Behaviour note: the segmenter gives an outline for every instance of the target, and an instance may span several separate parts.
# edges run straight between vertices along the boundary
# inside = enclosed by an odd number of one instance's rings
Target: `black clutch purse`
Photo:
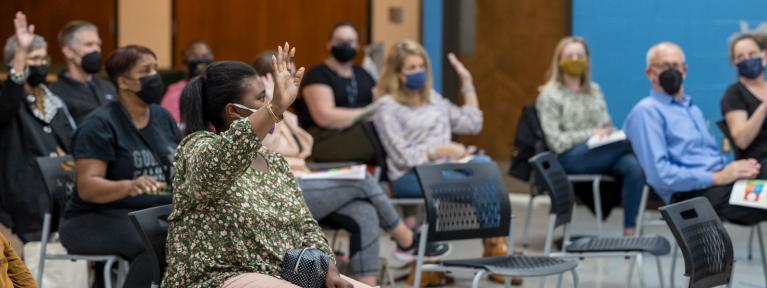
[[[281,266],[282,271],[280,276],[285,280],[303,288],[325,288],[325,279],[329,268],[330,258],[325,253],[318,249],[314,248],[299,248],[297,249],[289,249],[286,253]]]

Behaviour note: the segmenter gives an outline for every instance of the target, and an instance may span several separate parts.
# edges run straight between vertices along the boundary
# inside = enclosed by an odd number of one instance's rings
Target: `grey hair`
[[[5,64],[10,64],[14,57],[15,57],[15,53],[19,43],[16,36],[14,35],[7,39],[6,43],[4,47],[4,56],[3,60]],[[35,34],[26,52],[29,53],[35,50],[42,49],[47,50],[47,43],[44,38],[36,34]]]
[[[97,26],[89,22],[78,20],[74,20],[66,24],[64,28],[59,32],[58,37],[59,45],[62,47],[72,47],[74,43],[77,33],[83,30],[90,30],[98,33],[98,29]]]
[[[655,56],[655,55],[659,49],[672,47],[678,49],[681,53],[683,57],[685,57],[684,53],[680,46],[678,44],[668,41],[664,41],[654,45],[649,49],[648,50],[646,56],[646,68],[650,68],[651,64],[651,62]]]

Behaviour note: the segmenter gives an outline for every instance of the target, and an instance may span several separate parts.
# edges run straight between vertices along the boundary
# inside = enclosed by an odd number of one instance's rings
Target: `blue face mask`
[[[405,77],[406,77],[404,85],[407,88],[413,90],[420,90],[425,84],[427,77],[426,71],[420,71],[422,72],[418,72],[410,74],[406,74]]]
[[[761,75],[765,68],[762,62],[762,57],[758,57],[744,60],[737,64],[738,71],[739,75],[750,79],[754,79]]]

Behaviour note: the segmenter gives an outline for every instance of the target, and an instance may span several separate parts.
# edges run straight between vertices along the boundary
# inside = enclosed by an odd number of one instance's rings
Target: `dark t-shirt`
[[[311,117],[308,107],[303,98],[303,88],[313,84],[322,84],[330,86],[333,92],[336,107],[357,108],[363,107],[371,103],[373,99],[372,89],[375,85],[375,80],[362,68],[356,65],[353,66],[353,78],[345,78],[340,76],[328,66],[324,63],[313,67],[308,70],[301,83],[301,94],[295,102],[295,111],[299,119],[300,126],[307,129],[317,126]]]
[[[64,101],[77,124],[81,125],[86,117],[96,109],[116,99],[116,91],[114,85],[110,82],[95,76],[90,81],[83,83],[70,78],[67,73],[67,70],[63,70],[59,75],[57,81],[50,86],[50,89]]]
[[[144,175],[152,176],[158,181],[170,183],[173,173],[172,162],[179,139],[179,133],[175,122],[169,112],[157,105],[150,105],[150,119],[148,125],[142,129],[135,128],[122,104],[114,101],[96,110],[83,124],[76,132],[73,141],[73,152],[75,159],[97,159],[107,162],[107,166],[105,178],[109,180],[131,180]],[[68,217],[90,212],[108,209],[130,209],[137,210],[171,203],[172,197],[170,190],[166,189],[155,193],[126,198],[106,204],[91,203],[83,200],[75,193],[69,202],[66,213]]]
[[[728,87],[720,103],[721,107],[722,115],[735,110],[743,110],[747,112],[749,119],[762,101],[757,98],[742,84],[739,82]],[[743,151],[742,157],[747,158],[754,158],[760,160],[767,157],[767,125],[762,125],[762,126],[756,137],[749,147]]]

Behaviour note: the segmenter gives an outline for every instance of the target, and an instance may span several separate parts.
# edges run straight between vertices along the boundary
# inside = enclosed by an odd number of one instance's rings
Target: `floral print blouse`
[[[245,273],[255,272],[279,277],[281,262],[286,251],[291,248],[315,247],[334,257],[327,240],[306,206],[300,190],[284,159],[279,155],[266,149],[252,131],[250,122],[244,119],[233,123],[230,129],[218,135],[210,132],[197,132],[186,137],[179,146],[174,163],[177,173],[173,183],[174,187],[173,212],[169,217],[169,232],[166,245],[167,267],[162,287],[219,287],[229,278]],[[267,174],[249,167],[258,153],[267,161],[269,168]]]

